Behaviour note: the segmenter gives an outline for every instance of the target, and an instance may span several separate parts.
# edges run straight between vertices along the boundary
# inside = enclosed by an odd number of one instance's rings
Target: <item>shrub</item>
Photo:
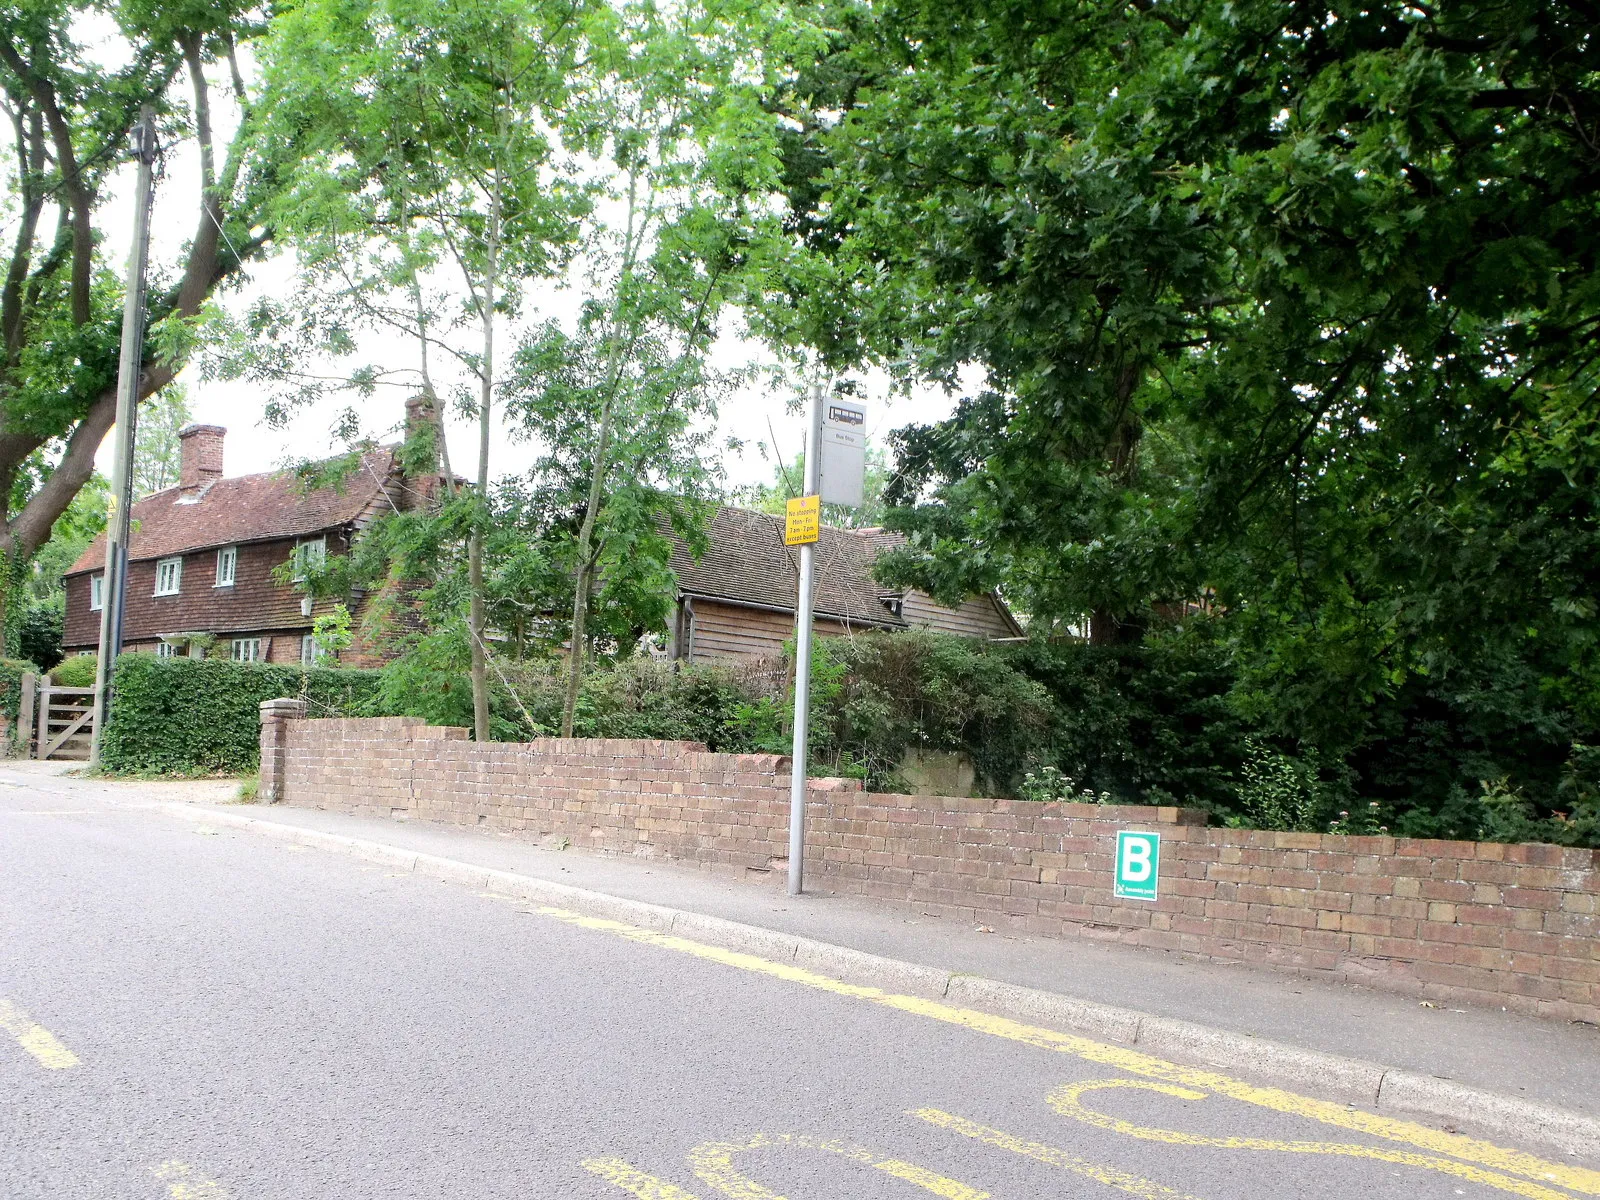
[[[22,693],[22,679],[25,674],[31,673],[37,675],[42,674],[39,667],[30,661],[17,659],[0,659],[0,711],[13,723],[18,720]]]
[[[39,664],[47,671],[63,660],[62,644],[64,632],[64,597],[58,594],[48,600],[30,605],[21,615],[17,623],[15,644],[25,659]]]
[[[814,680],[813,747],[845,773],[853,767],[861,771],[872,786],[896,786],[895,774],[908,749],[963,751],[972,756],[982,787],[990,794],[1015,795],[1027,768],[1050,759],[1059,716],[1048,690],[1016,669],[1001,652],[970,639],[921,631],[822,640],[818,643],[821,666]]]
[[[715,750],[738,752],[770,748],[766,743],[780,719],[777,706],[745,685],[737,669],[709,664],[676,664],[632,657],[607,668],[587,672],[575,711],[574,728],[576,736],[700,741]],[[373,707],[387,715],[417,715],[434,724],[472,726],[471,688],[465,666],[443,646],[423,640],[412,654],[384,668]],[[559,731],[566,678],[565,665],[556,660],[498,661],[490,671],[491,736],[496,740],[521,740]]]
[[[99,658],[93,654],[80,654],[63,660],[49,671],[52,684],[63,687],[94,687]]]
[[[284,696],[306,699],[311,715],[370,714],[380,678],[377,671],[291,667],[194,658],[157,659],[154,655],[129,653],[118,657],[110,714],[102,746],[102,764],[109,772],[216,773],[243,774],[257,769],[259,762],[259,703]]]
[[[1349,822],[1348,810],[1342,811],[1337,818],[1330,818],[1319,756],[1313,750],[1300,759],[1268,746],[1259,737],[1245,737],[1246,759],[1242,767],[1238,796],[1248,824],[1258,828],[1318,832],[1333,819],[1335,831],[1346,832],[1337,822]]]
[[[740,714],[760,701],[742,686],[732,669],[711,664],[680,665],[676,670],[671,664],[644,659],[628,659],[607,672],[596,672],[585,680],[573,726],[579,736],[666,739],[696,741],[718,751],[743,752],[758,748],[750,743],[753,726]],[[558,721],[560,690],[555,690],[552,719]]]
[[[1235,678],[1227,648],[1199,634],[1154,638],[1132,645],[1090,645],[1082,643],[1030,643],[997,649],[996,653],[1051,694],[1058,716],[1049,744],[1039,746],[1040,763],[1051,763],[1094,793],[1109,792],[1121,803],[1192,805],[1223,816],[1242,815],[1237,789],[1242,774],[1245,738],[1255,730],[1229,703]]]

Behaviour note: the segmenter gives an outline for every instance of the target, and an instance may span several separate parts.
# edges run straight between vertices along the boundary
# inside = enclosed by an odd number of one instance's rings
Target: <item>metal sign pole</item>
[[[144,300],[154,165],[157,154],[153,110],[146,107],[132,131],[134,155],[138,161],[134,231],[128,266],[119,367],[116,419],[117,436],[112,485],[114,510],[107,525],[106,559],[102,587],[102,610],[94,696],[95,718],[92,724],[90,764],[98,767],[115,657],[122,645],[122,627],[133,482],[132,471],[136,413],[142,364]]]
[[[807,542],[801,545],[797,605],[797,628],[796,671],[788,866],[788,894],[798,895],[802,893],[808,743],[810,674],[813,624],[814,542]],[[804,496],[817,496],[820,490],[821,440],[823,386],[819,377],[812,391],[809,433],[806,443]]]

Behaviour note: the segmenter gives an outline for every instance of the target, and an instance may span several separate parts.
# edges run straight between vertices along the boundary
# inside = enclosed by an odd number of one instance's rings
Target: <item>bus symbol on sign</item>
[[[1154,901],[1157,897],[1157,884],[1159,865],[1160,833],[1118,831],[1116,843],[1114,893],[1119,898]]]

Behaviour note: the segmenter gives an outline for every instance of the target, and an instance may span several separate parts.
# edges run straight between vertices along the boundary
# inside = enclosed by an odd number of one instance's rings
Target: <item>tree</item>
[[[0,299],[0,550],[15,567],[33,556],[93,472],[95,452],[114,419],[122,283],[102,257],[98,219],[123,222],[128,215],[102,206],[141,105],[156,107],[163,143],[191,140],[200,165],[191,240],[177,275],[158,275],[147,307],[152,336],[146,350],[139,396],[151,396],[171,381],[190,350],[192,323],[214,290],[263,249],[272,236],[263,208],[274,187],[274,165],[293,152],[293,139],[266,147],[251,139],[250,104],[238,65],[238,48],[260,30],[261,13],[249,5],[127,3],[114,8],[83,0],[66,4],[24,3],[0,15],[0,87],[12,143],[6,182],[14,232]],[[221,155],[212,123],[212,74],[225,66],[243,119]],[[96,50],[81,40],[85,27],[107,28],[113,45]]]
[[[367,392],[397,376],[392,362],[325,379],[307,371],[308,350],[348,354],[360,325],[395,329],[419,345],[418,367],[407,375],[431,398],[439,359],[464,366],[474,388],[456,401],[479,418],[478,486],[440,511],[435,522],[390,522],[402,562],[428,562],[431,603],[465,599],[478,737],[489,736],[489,616],[496,607],[513,623],[515,647],[529,644],[521,631],[553,624],[533,608],[557,559],[570,566],[574,682],[581,676],[596,586],[610,612],[603,623],[625,644],[660,622],[668,583],[661,519],[689,522],[695,506],[660,497],[667,484],[691,498],[710,474],[701,427],[725,379],[705,363],[721,309],[747,285],[746,266],[777,240],[775,119],[758,101],[782,71],[795,24],[764,4],[661,10],[651,3],[579,6],[491,0],[439,6],[396,2],[351,6],[330,2],[306,4],[279,21],[266,53],[269,120],[307,133],[312,148],[281,212],[308,273],[295,305],[263,303],[235,328],[235,359],[222,370],[248,370],[283,386],[283,405],[346,388]],[[593,294],[572,322],[538,321],[527,333],[510,379],[496,369],[496,348],[515,334],[527,283],[562,269],[573,246]],[[492,489],[489,454],[492,407],[503,393],[526,434],[549,449],[527,486]],[[464,535],[466,582],[446,579],[458,564],[443,531]],[[539,585],[519,605],[493,575]],[[509,533],[533,535],[520,550],[491,551]],[[476,347],[452,340],[472,326]]]
[[[61,661],[65,605],[63,576],[104,529],[109,501],[109,485],[100,475],[94,474],[53,526],[50,539],[39,549],[31,561],[14,569],[5,603],[6,644],[15,647],[20,656],[47,670]]]
[[[1502,766],[1545,796],[1600,721],[1600,638],[1591,586],[1600,569],[1593,501],[1600,478],[1600,278],[1595,203],[1600,177],[1600,49],[1588,34],[1594,15],[1582,4],[1371,5],[1357,12],[1320,4],[1016,5],[913,0],[839,12],[833,50],[784,101],[796,127],[785,154],[797,237],[865,287],[859,344],[917,375],[953,382],[962,363],[982,363],[988,383],[946,422],[900,435],[890,519],[912,535],[895,566],[902,578],[948,596],[998,582],[1047,623],[1093,612],[1097,638],[1139,636],[1163,606],[1213,595],[1243,672],[1235,697],[1282,738],[1353,757],[1369,795],[1422,798],[1441,813],[1450,790]]]
[[[712,369],[707,358],[723,307],[747,294],[766,260],[788,243],[771,202],[779,190],[776,153],[778,122],[762,105],[789,67],[784,56],[805,44],[810,28],[789,9],[756,3],[623,6],[591,111],[596,169],[607,182],[606,203],[588,223],[584,249],[592,291],[572,331],[549,321],[530,339],[521,356],[525,385],[519,409],[528,432],[551,449],[540,469],[563,491],[582,481],[578,522],[571,549],[573,596],[562,735],[571,737],[590,639],[589,616],[598,580],[614,596],[653,574],[649,592],[666,594],[666,524],[697,541],[705,510],[688,502],[707,493],[704,422],[714,418],[716,397],[732,380]]]
[[[136,497],[146,496],[178,484],[181,465],[181,442],[178,433],[193,420],[186,389],[181,383],[169,385],[144,405],[139,414],[133,468],[134,493]]]
[[[279,212],[302,257],[305,293],[323,298],[319,304],[259,304],[237,336],[244,351],[227,370],[246,371],[296,385],[291,403],[344,387],[368,392],[391,371],[367,368],[330,380],[305,375],[300,363],[307,347],[348,356],[359,325],[397,330],[417,345],[421,391],[442,418],[431,356],[452,358],[471,380],[455,397],[478,421],[478,463],[474,490],[457,498],[441,419],[431,450],[443,456],[445,490],[456,509],[445,521],[466,536],[467,620],[477,738],[489,738],[485,546],[491,511],[490,449],[500,378],[496,344],[530,280],[559,271],[575,220],[588,205],[587,187],[569,171],[559,139],[569,128],[573,98],[585,86],[584,39],[607,33],[604,6],[532,0],[467,0],[443,5],[399,0],[356,5],[314,0],[279,18],[264,53],[268,128],[300,129],[310,145]]]

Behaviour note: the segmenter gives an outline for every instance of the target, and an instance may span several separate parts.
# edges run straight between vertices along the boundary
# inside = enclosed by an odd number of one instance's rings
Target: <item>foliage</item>
[[[670,738],[703,742],[711,749],[730,752],[745,752],[758,749],[741,714],[749,698],[734,670],[713,665],[695,665],[673,670],[670,665],[636,658],[602,674],[590,675],[580,697],[577,726],[579,736],[646,738]],[[559,717],[559,706],[552,714]]]
[[[592,191],[569,148],[589,133],[580,112],[608,58],[613,13],[605,4],[515,0],[443,5],[412,0],[308,0],[281,13],[264,48],[267,126],[305,132],[310,149],[290,183],[279,218],[296,235],[305,286],[294,303],[264,302],[233,333],[234,354],[223,358],[225,372],[246,371],[292,389],[274,400],[273,413],[332,392],[370,393],[379,382],[415,377],[437,425],[428,465],[444,460],[443,490],[464,514],[467,622],[477,737],[488,738],[485,554],[490,498],[490,451],[502,373],[496,347],[531,283],[559,275]],[[452,398],[479,423],[476,487],[457,497],[432,366],[441,357],[463,372]],[[417,365],[358,366],[346,376],[304,367],[306,348],[346,359],[354,348],[351,331],[363,327],[401,334],[417,348]]]
[[[296,697],[306,700],[311,715],[362,714],[372,711],[371,702],[379,686],[378,672],[342,669],[310,669],[183,657],[163,660],[149,654],[129,653],[118,657],[110,717],[102,741],[102,766],[112,773],[242,774],[255,770],[259,761],[260,703],[271,698]]]
[[[1047,690],[979,643],[947,635],[912,631],[818,640],[817,673],[814,677],[813,746],[820,760],[838,768],[856,765],[874,785],[890,785],[907,749],[961,750],[972,756],[983,787],[1001,794],[1012,794],[1034,761],[1050,753],[1057,723],[1055,707]]]
[[[40,668],[31,661],[15,659],[0,659],[0,713],[13,722],[18,721],[22,694],[21,684],[23,676],[30,673],[36,676],[42,675]]]
[[[1307,831],[1320,831],[1324,824],[1323,815],[1328,806],[1316,754],[1300,760],[1269,746],[1256,736],[1245,738],[1245,760],[1241,768],[1241,779],[1238,789],[1239,802],[1249,823],[1257,828]],[[1348,819],[1348,811],[1339,813],[1340,819]]]
[[[699,741],[718,751],[741,752],[777,749],[764,743],[776,729],[773,702],[753,691],[736,669],[709,664],[674,664],[634,657],[586,676],[577,707],[577,736]],[[388,714],[420,716],[432,723],[463,726],[471,723],[471,697],[466,674],[467,660],[458,645],[424,639],[414,653],[386,667],[373,707]],[[505,663],[492,676],[491,700],[492,728],[498,740],[517,740],[551,735],[560,727],[566,676],[558,660]]]
[[[134,496],[139,498],[177,485],[180,477],[182,444],[178,435],[193,420],[186,387],[174,382],[143,404],[138,415],[133,470]]]
[[[226,340],[208,365],[225,377],[245,375],[272,386],[268,417],[279,421],[298,406],[391,385],[415,389],[437,404],[446,395],[467,413],[478,413],[483,374],[493,380],[492,346],[483,345],[484,320],[499,306],[514,314],[523,284],[562,269],[578,216],[588,207],[588,187],[573,174],[561,145],[569,102],[589,85],[590,73],[577,59],[600,11],[595,4],[560,5],[533,0],[438,4],[401,0],[306,0],[279,13],[261,47],[263,90],[260,119],[263,137],[300,137],[306,151],[288,175],[275,215],[296,248],[301,277],[292,299],[267,297],[226,327]],[[353,364],[343,373],[309,366],[319,358],[349,361],[365,328],[399,335],[415,358]],[[461,388],[435,390],[433,370],[462,369]]]
[[[415,639],[405,653],[380,671],[372,705],[375,711],[384,715],[420,716],[431,724],[466,727],[474,726],[474,699],[470,675],[471,659],[465,627],[457,609],[456,623],[428,631]],[[488,697],[490,738],[497,741],[523,740],[548,733],[548,727],[529,724],[521,715],[512,691],[499,682],[499,672],[491,673]]]
[[[110,492],[104,479],[96,474],[84,485],[52,527],[49,539],[33,556],[31,561],[17,567],[4,608],[6,627],[5,644],[18,649],[23,656],[49,669],[61,660],[65,610],[64,575],[104,528]]]
[[[98,665],[98,656],[93,654],[77,654],[62,661],[50,670],[50,679],[53,684],[64,687],[94,687]]]
[[[1059,713],[1053,740],[1038,761],[1054,763],[1083,787],[1111,792],[1119,803],[1182,804],[1224,815],[1237,811],[1236,792],[1243,740],[1252,728],[1229,707],[1233,670],[1226,648],[1201,631],[1186,636],[1151,640],[1141,644],[1088,645],[1080,642],[1028,643],[998,650],[1001,657],[1049,692]]]
[[[272,239],[265,203],[277,183],[275,167],[296,154],[295,130],[267,142],[251,140],[250,98],[239,70],[239,53],[263,27],[261,8],[241,3],[104,5],[96,0],[26,1],[0,14],[0,87],[8,116],[4,208],[8,218],[6,286],[0,294],[0,553],[12,573],[23,569],[93,471],[95,454],[114,416],[122,305],[121,238],[108,237],[102,224],[127,220],[122,204],[110,204],[140,109],[154,108],[158,141],[168,149],[187,143],[185,154],[198,167],[185,221],[194,232],[179,263],[157,261],[152,267],[140,393],[149,397],[171,381],[191,352],[194,325],[213,291],[230,280]],[[230,130],[213,123],[214,75],[226,73],[242,117]]]
[[[316,617],[312,633],[316,666],[322,667],[337,663],[339,654],[352,644],[353,638],[351,615],[346,605],[337,601],[329,611]]]
[[[607,70],[592,95],[590,152],[607,200],[586,224],[582,250],[590,291],[572,327],[548,320],[527,339],[518,355],[522,382],[512,403],[527,435],[550,449],[534,472],[533,486],[555,492],[550,503],[582,513],[570,545],[563,548],[572,582],[569,676],[561,729],[572,732],[585,664],[594,642],[588,618],[594,592],[635,587],[634,562],[655,567],[651,591],[663,593],[667,522],[697,541],[705,510],[667,500],[667,494],[704,500],[717,471],[707,448],[719,398],[730,393],[749,372],[714,370],[709,351],[727,303],[758,287],[763,265],[789,243],[776,210],[778,120],[765,103],[788,68],[784,54],[810,32],[803,10],[745,2],[660,9],[650,3],[621,5]]]
[[[1019,798],[1035,802],[1065,802],[1099,804],[1110,804],[1113,799],[1110,792],[1102,791],[1097,793],[1090,789],[1081,787],[1078,782],[1050,764],[1035,771],[1026,772],[1018,791]]]
[[[889,518],[911,541],[884,565],[891,579],[951,598],[999,584],[1043,636],[1089,619],[1096,642],[1138,641],[1191,601],[1211,606],[1226,687],[1201,696],[1228,713],[1194,748],[1186,781],[1130,780],[1137,790],[1197,791],[1224,810],[1239,751],[1206,742],[1244,728],[1321,772],[1320,817],[1379,804],[1396,830],[1471,837],[1517,796],[1545,821],[1579,748],[1600,742],[1600,622],[1592,587],[1600,572],[1600,365],[1593,348],[1600,317],[1600,69],[1592,11],[1573,3],[1342,6],[1226,0],[1134,5],[893,0],[877,6],[835,6],[831,50],[782,101],[795,126],[784,157],[796,235],[853,288],[847,357],[880,356],[910,376],[956,384],[967,363],[984,369],[950,420],[900,434]],[[1124,752],[1084,745],[1107,773],[1170,757],[1142,735]],[[1106,699],[1132,718],[1142,681],[1127,676]]]
[[[16,634],[7,640],[27,659],[38,663],[47,671],[62,661],[65,618],[65,595],[59,595],[30,604],[20,610],[20,614],[16,619]]]

